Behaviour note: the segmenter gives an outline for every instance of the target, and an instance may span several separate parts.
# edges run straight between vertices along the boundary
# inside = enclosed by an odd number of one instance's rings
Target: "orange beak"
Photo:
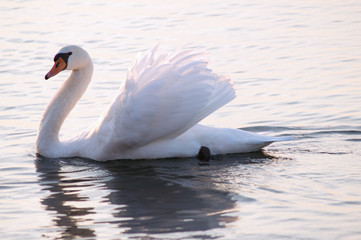
[[[46,80],[56,75],[61,71],[65,69],[67,65],[64,60],[60,57],[57,61],[56,60],[53,66],[49,72],[45,75],[45,80]]]

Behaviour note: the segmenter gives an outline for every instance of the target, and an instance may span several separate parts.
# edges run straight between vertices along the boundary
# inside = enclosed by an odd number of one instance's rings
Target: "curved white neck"
[[[64,121],[81,97],[89,85],[93,71],[93,65],[90,57],[87,63],[83,68],[77,70],[73,70],[68,79],[64,82],[62,86],[57,92],[48,105],[44,113],[39,127],[36,145],[36,149],[37,153],[50,157],[56,157],[57,153],[53,151],[57,147],[53,145],[60,145],[59,138],[59,132]]]

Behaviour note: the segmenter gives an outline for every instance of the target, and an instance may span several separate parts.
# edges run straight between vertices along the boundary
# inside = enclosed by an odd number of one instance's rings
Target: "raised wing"
[[[183,51],[172,55],[164,54],[157,55],[157,47],[144,56],[137,59],[129,68],[126,82],[123,88],[101,120],[96,131],[103,136],[103,140],[113,147],[122,148],[139,147],[161,139],[176,137],[190,128],[211,113],[235,98],[235,93],[230,80],[214,73],[207,67],[208,62],[202,59],[202,54],[189,51]]]

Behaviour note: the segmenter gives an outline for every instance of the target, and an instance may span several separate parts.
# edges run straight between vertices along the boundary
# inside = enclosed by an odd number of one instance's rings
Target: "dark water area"
[[[0,232],[2,239],[361,239],[361,209],[361,51],[361,6],[359,1],[292,1],[187,1],[168,3],[157,1],[89,1],[85,2],[66,0],[61,2],[27,1],[1,1],[0,6]],[[81,158],[47,159],[36,155],[34,148],[38,125],[46,105],[67,76],[65,72],[47,81],[42,79],[53,63],[54,54],[65,44],[79,44],[89,52],[94,62],[93,80],[84,96],[65,122],[60,137],[64,139],[75,135],[94,122],[113,98],[124,81],[128,67],[138,53],[151,48],[158,43],[165,49],[200,48],[207,52],[216,72],[227,75],[233,80],[237,95],[236,99],[201,122],[206,125],[237,128],[273,136],[293,136],[293,141],[275,143],[256,153],[213,156],[209,162],[202,162],[196,158],[98,162]]]
[[[64,228],[63,236],[80,236],[84,237],[95,236],[92,224],[86,227],[79,230],[76,221],[71,218],[80,216],[84,219],[92,219],[91,215],[97,212],[93,207],[76,208],[71,206],[65,208],[64,203],[68,201],[75,202],[80,202],[88,200],[74,193],[74,188],[85,189],[94,187],[105,188],[109,193],[103,197],[103,203],[113,206],[112,220],[106,222],[116,228],[124,229],[124,234],[139,236],[139,233],[154,235],[159,234],[206,231],[215,228],[222,228],[222,225],[236,221],[236,217],[226,215],[232,212],[236,205],[227,192],[214,189],[209,189],[201,187],[204,183],[191,183],[200,185],[194,189],[180,183],[183,179],[189,181],[196,177],[192,174],[181,174],[194,166],[195,159],[177,159],[177,164],[163,163],[167,160],[132,162],[134,161],[123,161],[102,164],[96,163],[90,169],[88,160],[84,163],[81,159],[72,159],[74,165],[86,165],[87,170],[91,172],[91,176],[79,178],[69,176],[60,170],[62,164],[58,161],[56,165],[46,160],[39,159],[37,163],[37,170],[40,174],[40,185],[51,193],[42,203],[46,208],[64,216],[56,220],[56,224]],[[208,238],[213,237],[208,234],[194,233],[194,237],[201,236]],[[96,221],[93,224],[105,224]],[[69,168],[69,161],[64,164]],[[75,223],[69,226],[71,222]],[[205,184],[213,184],[208,182]]]
[[[90,237],[97,237],[95,229],[104,224],[111,225],[112,228],[121,230],[124,236],[137,239],[146,236],[150,238],[193,238],[207,239],[221,237],[223,229],[239,220],[239,201],[247,204],[257,202],[251,197],[236,195],[227,188],[235,183],[224,179],[232,176],[228,175],[232,168],[242,166],[267,165],[278,159],[262,152],[245,154],[234,154],[226,156],[215,156],[207,165],[195,158],[147,160],[124,160],[101,163],[89,160],[77,158],[69,159],[46,159],[39,156],[36,161],[36,168],[39,175],[39,184],[48,194],[41,202],[43,206],[55,216],[53,224],[64,230],[57,233],[61,238]],[[97,217],[111,213],[111,218],[103,222]],[[94,189],[98,189],[104,193],[94,197]],[[238,181],[242,180],[243,173],[237,173]],[[99,203],[104,206],[100,208]]]

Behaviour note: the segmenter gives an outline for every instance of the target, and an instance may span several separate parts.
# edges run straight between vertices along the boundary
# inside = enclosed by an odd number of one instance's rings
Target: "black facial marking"
[[[55,62],[60,58],[64,59],[63,60],[66,64],[65,68],[64,69],[67,67],[68,63],[68,59],[71,54],[72,56],[72,52],[67,52],[69,53],[60,53],[56,54],[54,58],[54,62]],[[58,67],[58,64],[55,66]]]

